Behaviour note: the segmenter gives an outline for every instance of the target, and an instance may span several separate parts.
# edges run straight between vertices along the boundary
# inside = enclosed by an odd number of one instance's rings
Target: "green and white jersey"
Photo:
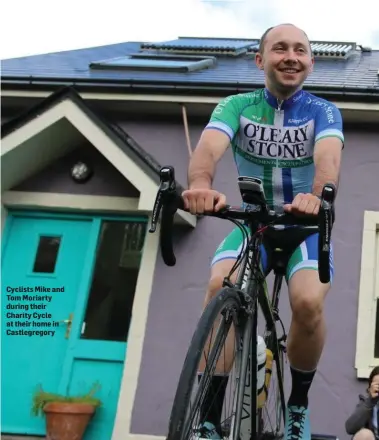
[[[281,212],[284,203],[291,203],[296,194],[312,192],[314,173],[313,151],[315,143],[322,138],[331,137],[338,137],[344,143],[342,120],[340,112],[336,106],[329,102],[304,91],[300,90],[287,100],[280,102],[265,88],[249,93],[233,95],[226,98],[219,103],[212,114],[206,129],[217,129],[227,134],[230,139],[235,161],[239,175],[262,178],[266,198],[270,208]]]

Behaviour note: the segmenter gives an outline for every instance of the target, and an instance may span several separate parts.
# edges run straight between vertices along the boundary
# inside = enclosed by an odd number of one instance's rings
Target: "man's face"
[[[267,85],[278,92],[284,92],[293,93],[300,88],[313,68],[314,61],[308,40],[303,31],[294,26],[286,25],[281,25],[271,30],[267,35],[265,41],[263,54],[257,53],[256,58],[256,63],[259,68],[264,70],[266,75]]]

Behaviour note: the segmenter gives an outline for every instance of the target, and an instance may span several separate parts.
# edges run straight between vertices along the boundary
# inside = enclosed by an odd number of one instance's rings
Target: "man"
[[[346,421],[345,425],[347,433],[353,435],[353,440],[379,440],[379,366],[375,366],[370,374],[368,382],[367,395],[359,395],[359,401],[353,412]]]
[[[193,215],[223,208],[227,202],[225,196],[212,187],[216,165],[231,144],[235,161],[239,174],[262,178],[266,197],[270,207],[278,212],[288,211],[297,215],[318,214],[322,189],[327,181],[338,185],[341,155],[344,139],[340,112],[334,105],[302,90],[303,83],[313,69],[314,61],[309,40],[304,32],[293,25],[284,24],[268,29],[262,37],[259,51],[256,56],[256,64],[265,74],[265,88],[248,93],[227,97],[214,110],[209,123],[205,128],[190,162],[188,171],[189,189],[182,193],[187,207]],[[292,319],[289,331],[287,347],[292,379],[292,388],[286,411],[286,440],[310,440],[311,436],[308,407],[308,393],[323,349],[325,338],[325,326],[323,310],[324,299],[331,285],[321,284],[318,275],[317,233],[306,239],[292,254],[288,264],[286,278],[292,312]],[[242,242],[242,236],[238,229],[234,229],[219,246],[212,262],[209,284],[205,299],[205,305],[216,295],[235,262]],[[218,395],[212,408],[208,408],[209,418],[204,426],[204,436],[211,438],[220,438],[215,428],[219,423],[214,408],[222,406],[226,384]],[[212,389],[220,389],[219,365],[212,380]],[[228,337],[225,347],[228,356],[228,346],[233,339]],[[213,398],[207,398],[205,402],[213,402]]]

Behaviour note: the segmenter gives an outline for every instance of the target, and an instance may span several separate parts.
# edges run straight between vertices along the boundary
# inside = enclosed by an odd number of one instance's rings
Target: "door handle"
[[[68,339],[71,331],[72,322],[73,318],[73,313],[70,313],[69,318],[64,320],[58,321],[67,325],[66,329],[65,338]]]

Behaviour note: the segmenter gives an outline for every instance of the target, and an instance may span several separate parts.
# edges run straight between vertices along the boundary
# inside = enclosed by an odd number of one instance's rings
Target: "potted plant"
[[[93,396],[99,387],[96,382],[88,393],[80,396],[68,396],[45,392],[40,386],[34,395],[33,400],[32,413],[36,416],[45,414],[46,418],[46,440],[82,440],[88,425],[94,415],[97,408],[101,405],[101,401]]]

